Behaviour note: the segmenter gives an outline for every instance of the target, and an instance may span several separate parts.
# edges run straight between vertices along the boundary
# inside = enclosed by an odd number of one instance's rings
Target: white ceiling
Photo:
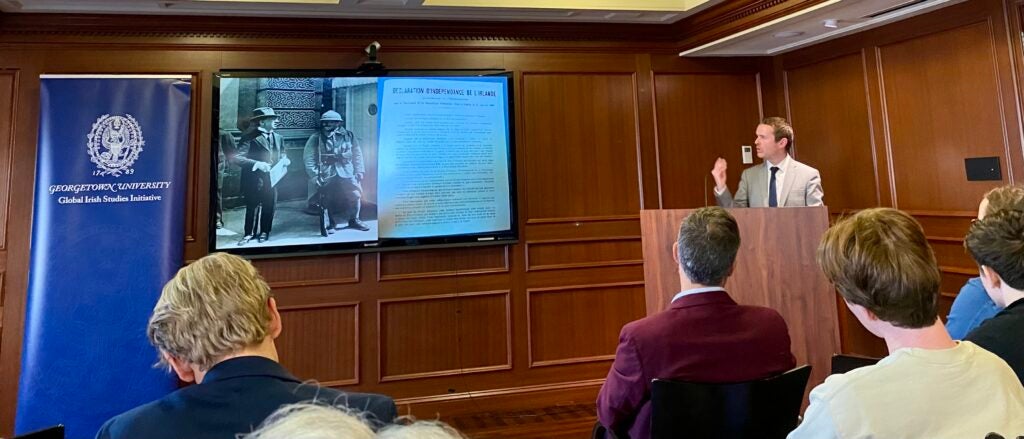
[[[897,21],[965,1],[961,0],[830,0],[823,3],[791,15],[699,47],[682,52],[682,56],[771,56]],[[826,20],[835,20],[836,27],[825,27]]]
[[[269,3],[240,3],[185,0],[0,0],[0,11],[7,13],[88,13],[111,14],[252,16],[342,18],[357,19],[407,19],[485,21],[644,23],[668,24],[727,0],[711,0],[685,12],[619,11],[549,9],[483,8],[422,6],[423,0],[342,0],[340,4],[333,5]]]

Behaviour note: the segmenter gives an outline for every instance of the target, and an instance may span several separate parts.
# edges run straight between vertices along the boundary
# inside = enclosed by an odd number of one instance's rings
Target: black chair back
[[[40,430],[27,433],[11,438],[12,439],[65,439],[65,427],[62,425],[55,425],[57,426],[50,427]]]
[[[811,369],[811,365],[804,365],[774,377],[755,381],[722,384],[694,383],[655,379],[652,384],[652,438],[657,439],[665,438],[712,439],[782,439],[797,426],[800,409]]]
[[[876,364],[881,359],[877,358],[852,355],[836,354],[832,356],[831,363],[831,374],[841,374],[862,367]]]

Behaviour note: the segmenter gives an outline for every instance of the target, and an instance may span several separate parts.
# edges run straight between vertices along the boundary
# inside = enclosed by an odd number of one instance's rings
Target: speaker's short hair
[[[794,139],[794,132],[790,123],[785,119],[781,117],[766,117],[759,123],[772,127],[773,131],[774,139],[777,142],[784,138],[788,140],[786,147],[787,153],[792,150]]]

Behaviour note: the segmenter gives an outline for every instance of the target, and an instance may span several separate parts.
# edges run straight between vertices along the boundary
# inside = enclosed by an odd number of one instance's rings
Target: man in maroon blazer
[[[722,287],[731,272],[740,243],[739,231],[735,219],[720,206],[697,209],[682,221],[677,242],[673,246],[673,259],[678,263],[681,288],[668,309],[625,325],[621,332],[614,362],[597,400],[599,422],[618,436],[636,439],[650,437],[651,421],[650,383],[655,378],[700,382],[736,382],[770,377],[795,367],[786,323],[778,312],[768,308],[736,304]]]

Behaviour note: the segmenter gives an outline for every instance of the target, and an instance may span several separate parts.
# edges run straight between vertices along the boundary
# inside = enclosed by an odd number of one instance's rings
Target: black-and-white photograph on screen
[[[505,243],[517,240],[513,125],[509,73],[421,71],[387,71],[371,78],[352,71],[316,72],[306,71],[246,72],[222,72],[214,76],[215,103],[213,114],[218,131],[213,139],[210,224],[211,250],[232,252],[256,257],[338,251],[363,251],[419,246],[480,245]]]
[[[377,141],[378,137],[377,78],[339,77],[309,78],[231,78],[219,78],[219,150],[217,155],[215,212],[216,248],[226,250],[235,248],[268,247],[374,241],[378,240],[376,188]]]

